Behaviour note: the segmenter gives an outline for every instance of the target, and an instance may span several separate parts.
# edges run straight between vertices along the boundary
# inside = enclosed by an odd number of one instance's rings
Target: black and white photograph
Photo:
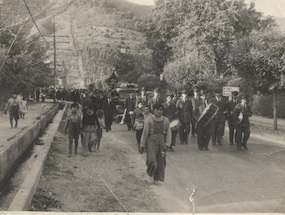
[[[0,0],[0,215],[20,215],[90,213],[127,214],[285,214],[285,0]]]

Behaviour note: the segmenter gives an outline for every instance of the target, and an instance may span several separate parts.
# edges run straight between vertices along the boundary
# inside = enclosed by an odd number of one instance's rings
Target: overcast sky
[[[285,0],[249,0],[245,0],[245,2],[249,3],[252,1],[254,1],[256,6],[256,8],[257,10],[262,12],[266,15],[276,16],[285,18]],[[138,4],[149,5],[154,5],[154,0],[127,0]]]

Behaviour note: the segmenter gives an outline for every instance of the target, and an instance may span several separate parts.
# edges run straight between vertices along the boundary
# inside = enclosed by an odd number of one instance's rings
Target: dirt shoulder
[[[43,211],[86,212],[164,212],[155,199],[155,195],[147,184],[142,180],[146,177],[145,166],[140,164],[145,155],[140,155],[135,151],[135,147],[130,147],[124,142],[120,140],[120,136],[125,134],[121,131],[113,131],[109,133],[104,133],[100,150],[89,154],[87,158],[82,156],[82,149],[80,144],[78,156],[67,157],[68,151],[68,141],[67,136],[62,133],[63,122],[60,129],[57,134],[44,169],[37,192],[32,202],[30,210]],[[121,127],[117,125],[119,128],[127,133],[125,126]]]

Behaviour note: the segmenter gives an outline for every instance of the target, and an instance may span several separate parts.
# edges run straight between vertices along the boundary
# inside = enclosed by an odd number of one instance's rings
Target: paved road
[[[166,181],[161,187],[151,186],[165,212],[192,212],[194,207],[195,212],[239,213],[252,212],[285,212],[285,188],[284,184],[285,178],[285,146],[275,145],[272,143],[251,138],[248,145],[249,151],[237,151],[235,146],[229,146],[226,135],[221,146],[210,147],[210,151],[199,151],[196,142],[196,138],[190,138],[190,144],[186,145],[182,145],[178,144],[175,148],[175,152],[169,154],[167,159],[166,176]],[[135,160],[140,165],[136,168],[140,171],[144,171],[145,157],[140,155],[134,156],[137,152],[134,133],[126,131],[126,126],[114,125],[112,133],[106,133],[104,137],[108,140],[119,141],[118,144],[123,144],[129,148],[130,158]],[[193,197],[194,200],[192,204],[189,199],[195,188],[196,190]]]

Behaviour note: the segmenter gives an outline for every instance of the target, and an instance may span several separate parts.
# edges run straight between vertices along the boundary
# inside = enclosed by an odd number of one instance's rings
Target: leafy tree
[[[17,90],[23,93],[27,94],[36,87],[42,87],[50,85],[52,79],[51,74],[52,74],[48,64],[45,63],[46,48],[42,46],[38,38],[31,38],[31,41],[27,40],[25,32],[18,35],[18,37],[16,41],[7,55],[7,48],[5,51],[5,57],[3,57],[1,63],[4,63],[2,68],[0,72],[0,85],[1,91],[8,91]],[[9,30],[0,32],[0,41],[11,41],[14,37],[14,33]]]
[[[277,101],[278,89],[283,87],[284,83],[282,82],[282,78],[285,73],[285,37],[279,35],[274,32],[268,31],[257,32],[249,37],[244,38],[238,41],[233,49],[232,59],[232,63],[240,76],[245,79],[255,92],[259,92],[263,94],[268,94],[273,93],[274,97],[273,105],[274,113],[274,129],[277,129]]]
[[[158,68],[160,72],[169,60],[173,65],[175,60],[181,63],[181,58],[187,56],[194,51],[198,52],[199,57],[206,60],[212,69],[212,73],[217,77],[231,75],[231,66],[229,61],[232,47],[237,39],[249,34],[253,31],[263,29],[273,24],[272,20],[263,18],[261,13],[255,11],[253,3],[248,8],[243,0],[230,1],[222,0],[210,1],[212,0],[170,0],[166,1],[160,0],[156,2],[156,7],[149,22],[146,35],[148,39],[148,45],[153,51],[154,68]]]

